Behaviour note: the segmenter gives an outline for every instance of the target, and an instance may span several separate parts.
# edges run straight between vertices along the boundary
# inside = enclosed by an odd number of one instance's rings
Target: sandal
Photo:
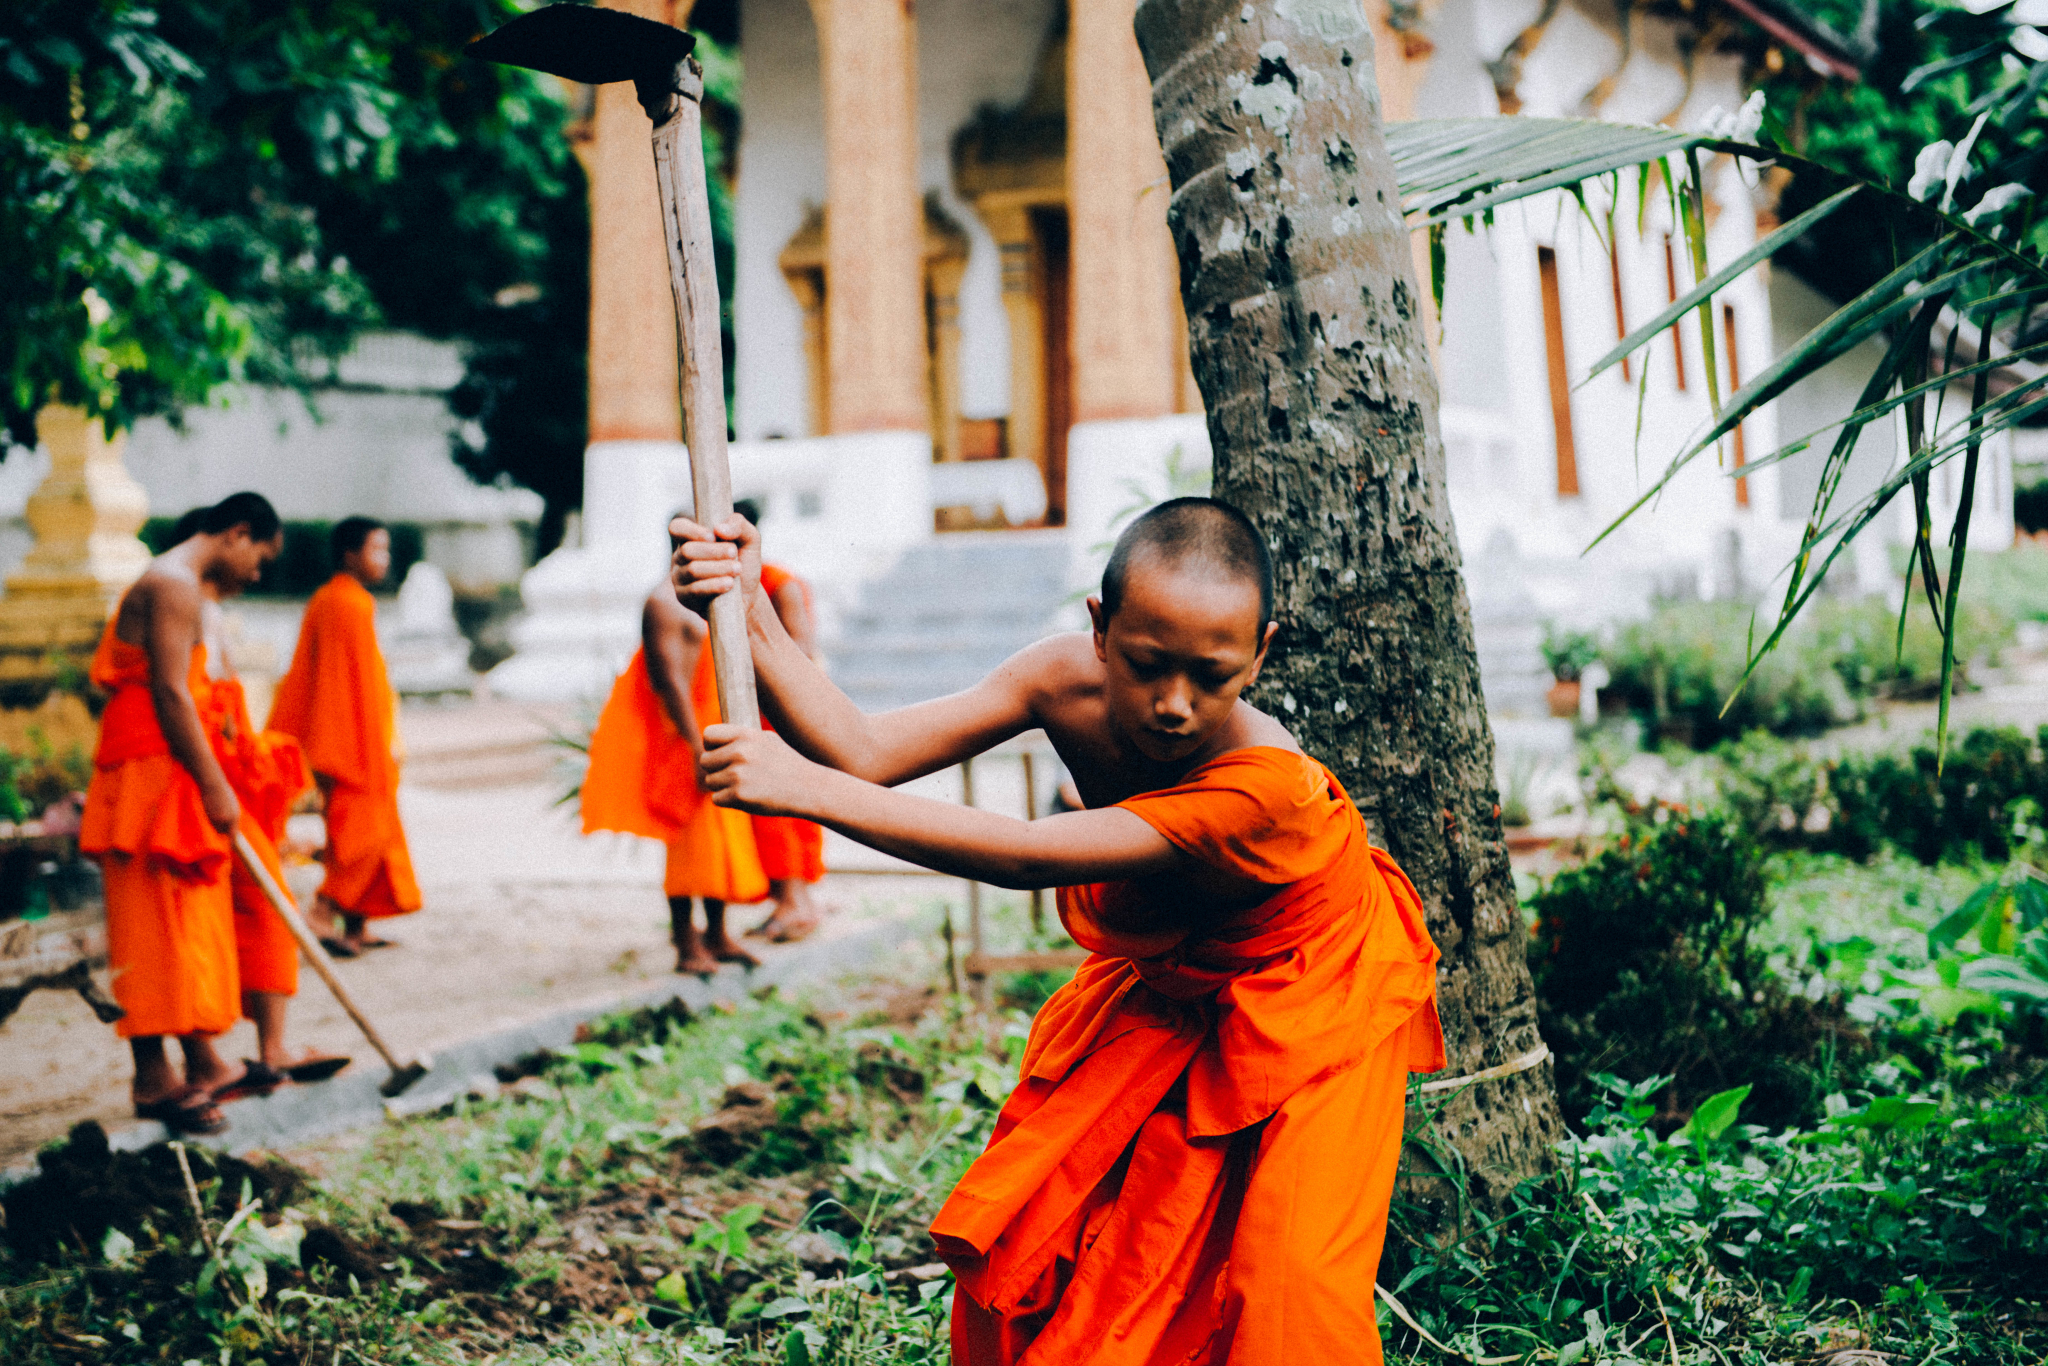
[[[350,1057],[334,1055],[311,1055],[288,1064],[281,1071],[295,1083],[307,1084],[328,1080],[346,1068],[353,1061]]]
[[[267,1097],[291,1079],[287,1074],[260,1061],[245,1059],[241,1075],[212,1090],[212,1100],[223,1104],[249,1097]]]
[[[358,950],[341,938],[321,935],[319,942],[331,959],[353,959],[359,956]]]
[[[211,1095],[202,1088],[189,1088],[157,1101],[135,1104],[134,1111],[138,1118],[162,1123],[173,1135],[212,1136],[225,1131],[230,1125]]]

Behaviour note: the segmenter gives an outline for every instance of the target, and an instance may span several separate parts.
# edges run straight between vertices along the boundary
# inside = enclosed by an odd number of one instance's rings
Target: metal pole
[[[982,905],[982,887],[977,881],[968,882],[969,956],[975,970],[969,973],[971,995],[977,1005],[985,1008],[991,1003],[988,979],[980,964],[985,950]],[[963,801],[970,810],[976,806],[972,762],[970,757],[961,762]]]
[[[1034,755],[1026,748],[1021,755],[1024,789],[1024,811],[1026,821],[1034,821],[1037,817]],[[1044,892],[1042,888],[1031,888],[1030,893],[1029,909],[1032,932],[1035,938],[1043,932]]]

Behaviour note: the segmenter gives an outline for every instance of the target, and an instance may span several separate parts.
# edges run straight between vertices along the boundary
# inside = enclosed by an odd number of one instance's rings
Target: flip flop
[[[353,959],[359,956],[358,950],[341,938],[322,936],[318,941],[332,959]]]
[[[357,947],[362,951],[387,948],[394,948],[402,946],[399,941],[393,941],[381,938],[372,938],[361,941]]]
[[[253,1096],[266,1097],[291,1080],[286,1074],[258,1060],[245,1060],[242,1075],[212,1089],[212,1097],[215,1102],[223,1104]]]
[[[172,1133],[194,1136],[212,1136],[225,1131],[230,1126],[212,1096],[203,1089],[189,1089],[153,1102],[135,1104],[134,1111],[138,1118],[160,1122]]]
[[[287,1065],[282,1070],[293,1082],[302,1084],[320,1082],[331,1078],[350,1065],[352,1059],[344,1056],[325,1055],[305,1058]]]

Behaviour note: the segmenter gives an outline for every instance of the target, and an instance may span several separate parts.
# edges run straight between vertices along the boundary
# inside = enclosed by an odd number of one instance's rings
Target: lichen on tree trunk
[[[1438,989],[1453,1075],[1515,1059],[1538,1044],[1526,940],[1504,842],[1470,614],[1446,492],[1437,398],[1381,115],[1368,22],[1358,0],[1142,0],[1135,17],[1172,187],[1169,221],[1179,258],[1194,373],[1204,399],[1214,454],[1214,492],[1251,515],[1273,548],[1282,633],[1254,700],[1281,718],[1344,781],[1374,832],[1416,883],[1443,956]],[[1464,1169],[1472,1197],[1493,1204],[1519,1179],[1546,1167],[1563,1129],[1549,1065],[1464,1089],[1440,1108],[1418,1147]]]

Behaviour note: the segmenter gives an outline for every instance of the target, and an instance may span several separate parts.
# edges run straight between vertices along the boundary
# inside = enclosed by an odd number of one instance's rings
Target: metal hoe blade
[[[617,10],[576,3],[558,3],[515,18],[467,47],[466,54],[478,59],[536,70],[588,85],[667,77],[694,49],[695,36],[684,30]]]

